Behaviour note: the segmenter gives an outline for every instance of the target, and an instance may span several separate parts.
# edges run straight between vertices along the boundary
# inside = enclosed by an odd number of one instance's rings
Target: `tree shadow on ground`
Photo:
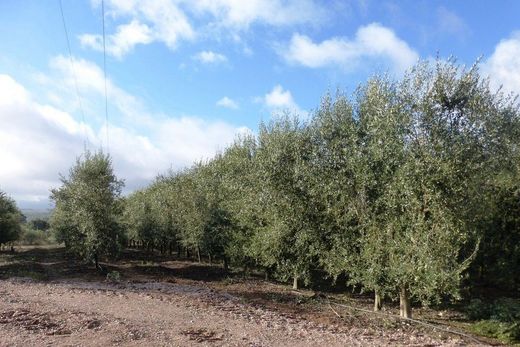
[[[94,280],[100,276],[95,269],[75,260],[75,259],[66,253],[64,248],[60,247],[33,247],[29,248],[20,248],[15,252],[6,252],[0,253],[0,278],[21,277],[29,277],[35,280],[55,280],[78,277],[90,277]]]
[[[0,252],[0,280],[12,277],[28,277],[39,281],[62,280],[76,278],[88,280],[104,280],[109,272],[118,271],[123,278],[130,280],[136,279],[173,281],[177,278],[206,282],[223,280],[229,276],[220,266],[201,263],[196,263],[185,260],[176,260],[171,256],[149,254],[143,251],[124,251],[119,260],[111,262],[101,262],[103,271],[99,271],[91,264],[79,261],[66,252],[64,247],[37,247],[19,248],[14,252]]]
[[[143,277],[166,281],[175,279],[176,278],[207,282],[220,281],[230,276],[224,270],[215,266],[200,264],[183,263],[179,264],[171,265],[133,265],[126,267],[117,266],[113,267],[115,271],[119,271],[126,277],[130,279]]]

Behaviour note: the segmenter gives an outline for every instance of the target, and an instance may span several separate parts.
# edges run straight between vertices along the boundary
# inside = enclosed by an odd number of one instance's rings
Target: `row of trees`
[[[420,63],[399,82],[383,76],[373,78],[358,88],[352,97],[326,95],[310,120],[304,121],[288,116],[282,116],[260,126],[258,134],[240,137],[231,146],[211,160],[199,163],[183,171],[161,176],[147,188],[130,195],[124,202],[119,196],[121,184],[111,173],[109,158],[99,154],[80,160],[60,189],[53,192],[56,208],[51,224],[69,248],[91,257],[115,252],[124,240],[164,252],[179,248],[203,256],[247,269],[255,268],[279,279],[308,284],[316,270],[333,278],[345,275],[350,284],[375,293],[375,309],[379,309],[382,298],[400,298],[402,316],[411,316],[411,300],[427,304],[449,296],[457,298],[462,283],[475,285],[478,281],[514,287],[520,277],[520,151],[520,116],[516,99],[490,90],[488,82],[480,77],[476,65],[467,70],[452,62]]]
[[[126,240],[122,226],[123,201],[121,197],[121,192],[123,185],[123,181],[117,179],[113,172],[111,161],[109,156],[100,152],[94,153],[86,152],[82,157],[78,158],[76,163],[71,169],[68,177],[61,176],[62,186],[51,191],[51,198],[56,204],[50,219],[50,224],[57,242],[63,243],[70,252],[81,258],[94,261],[96,268],[100,269],[99,262],[99,256],[112,256],[118,254]]]

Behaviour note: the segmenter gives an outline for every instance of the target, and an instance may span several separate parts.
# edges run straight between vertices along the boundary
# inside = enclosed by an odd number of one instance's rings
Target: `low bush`
[[[520,343],[520,299],[505,298],[499,299],[492,302],[484,302],[478,299],[472,300],[466,308],[466,314],[469,319],[478,321],[471,326],[471,330],[476,333],[485,336],[496,338],[507,343]]]
[[[24,228],[21,236],[17,244],[26,245],[46,245],[52,243],[52,241],[49,233],[45,231],[37,230],[30,228]]]
[[[110,271],[106,276],[106,281],[108,282],[112,282],[117,283],[121,281],[121,274],[117,271]]]

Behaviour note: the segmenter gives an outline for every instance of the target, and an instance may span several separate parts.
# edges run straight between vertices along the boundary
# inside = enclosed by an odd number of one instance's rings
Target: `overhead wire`
[[[62,0],[59,0],[59,4],[62,21],[65,34],[71,67],[74,83],[77,98],[80,110],[82,123],[81,127],[83,131],[84,139],[83,143],[85,152],[88,148],[88,144],[90,144],[86,127],[86,120],[81,95],[79,91],[77,76],[75,70],[74,60],[73,58],[68,31],[64,14]]]
[[[105,117],[106,127],[105,125],[106,133],[106,149],[109,154],[109,133],[108,110],[108,106],[107,85],[106,62],[106,46],[105,23],[105,13],[104,0],[100,3],[102,4],[102,23],[103,31],[102,29],[103,43],[103,61],[104,81],[105,103]]]

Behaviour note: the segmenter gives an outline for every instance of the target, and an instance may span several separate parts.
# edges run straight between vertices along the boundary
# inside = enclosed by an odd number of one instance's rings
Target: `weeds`
[[[106,281],[108,282],[112,282],[117,283],[121,281],[121,274],[117,271],[110,271],[106,276]]]
[[[478,321],[472,324],[470,328],[473,332],[481,335],[496,338],[507,343],[520,343],[520,299],[504,298],[487,303],[477,299],[472,301],[466,308],[466,314],[469,319],[474,320]]]
[[[7,277],[21,277],[30,278],[35,281],[44,281],[48,279],[48,276],[44,273],[39,272],[30,270],[26,270],[20,269],[21,270],[14,271],[10,271],[7,275]]]

